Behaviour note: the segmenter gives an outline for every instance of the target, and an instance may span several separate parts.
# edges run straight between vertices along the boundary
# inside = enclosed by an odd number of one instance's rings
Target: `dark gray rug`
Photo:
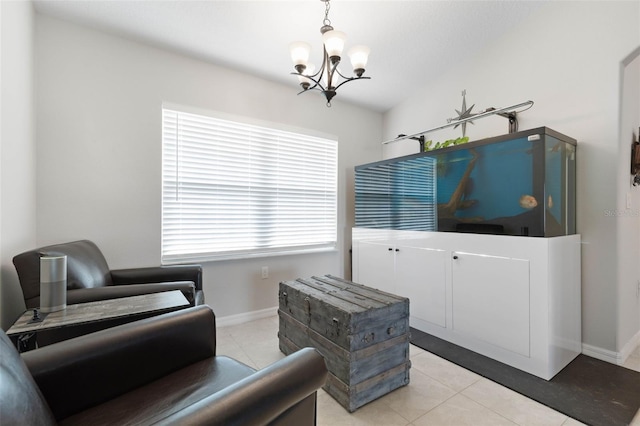
[[[618,366],[581,354],[549,381],[540,378],[415,329],[411,328],[411,343],[436,355],[463,367],[586,424],[594,426],[628,426],[640,407],[640,373],[623,367]]]

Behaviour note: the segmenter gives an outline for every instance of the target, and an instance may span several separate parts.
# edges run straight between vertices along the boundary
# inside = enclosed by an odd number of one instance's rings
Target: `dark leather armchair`
[[[113,425],[118,424],[205,425],[266,425],[299,426],[314,425],[316,418],[316,390],[325,383],[327,372],[324,360],[315,349],[305,348],[257,372],[232,358],[216,355],[216,335],[214,314],[208,306],[199,306],[119,326],[48,346],[19,355],[4,332],[0,333],[0,374],[2,378],[0,389],[0,412],[3,426],[16,425]]]
[[[47,246],[25,252],[15,256],[12,260],[17,271],[27,309],[38,307],[40,303],[40,257],[44,255],[67,255],[67,304],[73,304],[174,290],[181,290],[192,306],[204,304],[204,296],[202,288],[202,270],[200,265],[186,265],[110,270],[105,258],[95,243],[87,240],[77,241]]]

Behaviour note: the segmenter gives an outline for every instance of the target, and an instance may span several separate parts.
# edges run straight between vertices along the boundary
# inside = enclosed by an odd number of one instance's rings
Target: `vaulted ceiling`
[[[273,81],[297,87],[297,78],[289,74],[293,69],[288,50],[289,43],[300,40],[312,44],[311,61],[320,66],[322,49],[319,29],[324,18],[325,2],[318,0],[266,1],[121,0],[35,0],[36,11],[131,39],[167,49]],[[409,96],[415,88],[455,67],[467,57],[478,54],[483,48],[502,36],[544,5],[547,1],[402,1],[332,0],[329,16],[332,26],[347,33],[347,47],[357,44],[367,44],[372,51],[366,73],[372,80],[350,83],[340,88],[337,95],[340,99],[383,112]],[[346,60],[343,72],[350,73],[350,64]]]

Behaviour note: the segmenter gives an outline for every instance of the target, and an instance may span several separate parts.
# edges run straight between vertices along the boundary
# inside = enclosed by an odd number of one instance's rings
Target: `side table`
[[[20,352],[35,348],[34,338],[36,342],[38,333],[61,328],[69,329],[71,337],[88,333],[149,317],[185,308],[190,305],[180,290],[174,290],[165,292],[155,293],[112,299],[69,305],[65,309],[47,314],[39,313],[44,318],[38,322],[33,322],[33,310],[27,310],[6,332]]]

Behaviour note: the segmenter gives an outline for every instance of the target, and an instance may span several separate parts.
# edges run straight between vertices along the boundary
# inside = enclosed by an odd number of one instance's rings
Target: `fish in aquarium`
[[[519,204],[522,208],[527,209],[531,209],[536,208],[538,204],[536,198],[530,195],[522,195],[519,200]]]

